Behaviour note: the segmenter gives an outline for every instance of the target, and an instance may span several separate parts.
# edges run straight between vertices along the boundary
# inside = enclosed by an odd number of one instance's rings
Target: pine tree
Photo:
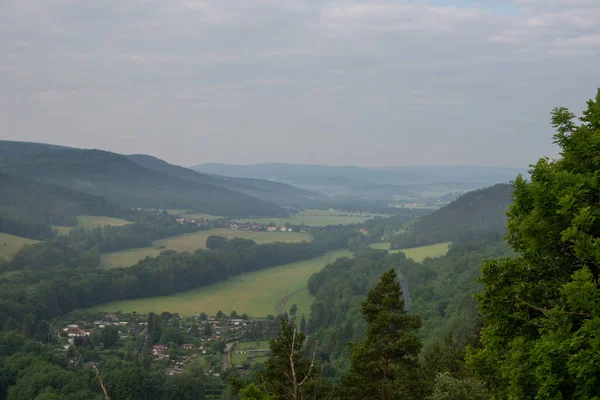
[[[300,325],[300,331],[305,332],[306,332],[306,319],[304,313],[301,318]]]
[[[369,292],[366,300],[362,303],[361,310],[368,325],[365,339],[361,343],[350,343],[351,353],[350,359],[351,365],[349,373],[342,379],[342,384],[338,389],[338,397],[346,399],[379,399],[383,400],[402,399],[423,399],[426,390],[417,357],[421,348],[417,333],[421,325],[420,317],[406,314],[401,290],[395,271],[392,269],[383,274],[377,286]]]

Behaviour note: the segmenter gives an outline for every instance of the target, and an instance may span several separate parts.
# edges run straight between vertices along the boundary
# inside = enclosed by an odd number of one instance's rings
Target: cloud
[[[238,162],[283,161],[347,164],[390,165],[434,163],[525,165],[556,150],[550,143],[547,112],[556,104],[579,108],[597,87],[600,61],[595,50],[600,42],[600,2],[589,0],[500,0],[489,2],[402,0],[169,0],[88,0],[48,0],[37,2],[6,0],[0,2],[0,131],[3,139],[38,140],[127,152],[147,152],[184,165],[205,161]],[[164,146],[165,137],[177,145]]]

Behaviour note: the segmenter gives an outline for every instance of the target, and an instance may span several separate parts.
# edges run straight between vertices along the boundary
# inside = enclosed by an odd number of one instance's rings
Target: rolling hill
[[[72,190],[61,186],[42,183],[28,178],[9,175],[0,172],[0,231],[1,232],[39,240],[55,236],[50,225],[74,226],[78,223],[77,216],[86,214],[90,215],[114,217],[128,217],[132,211],[124,209],[100,197]]]
[[[190,168],[203,173],[245,178],[255,178],[272,180],[285,183],[331,196],[341,195],[352,196],[364,199],[374,199],[389,200],[398,198],[409,199],[436,199],[447,193],[456,191],[463,192],[511,181],[520,173],[525,173],[526,169],[497,167],[465,166],[417,166],[370,168],[347,166],[301,165],[281,163],[271,163],[248,165],[234,165],[209,163],[197,165]]]
[[[508,210],[508,206],[512,203],[511,195],[513,190],[512,186],[505,184],[499,184],[487,188],[468,192],[446,206],[430,214],[421,217],[412,224],[407,233],[395,236],[391,241],[392,248],[397,249],[427,245],[449,241],[466,241],[483,239],[490,236],[502,238],[505,234],[507,218],[505,214]]]
[[[129,155],[128,158],[140,166],[160,172],[173,177],[188,180],[192,182],[203,184],[208,184],[221,187],[250,196],[274,202],[283,206],[302,207],[310,207],[312,200],[324,200],[325,196],[289,185],[284,183],[259,179],[245,178],[236,178],[205,174],[186,168],[170,164],[153,156],[136,154],[134,155]]]
[[[68,188],[77,191],[103,197],[119,206],[133,208],[183,208],[205,213],[229,216],[283,216],[288,214],[283,209],[274,203],[259,199],[212,184],[178,177],[144,167],[122,155],[98,150],[86,150],[48,146],[47,151],[43,151],[43,145],[18,142],[0,142],[0,154],[5,154],[0,160],[0,172]]]

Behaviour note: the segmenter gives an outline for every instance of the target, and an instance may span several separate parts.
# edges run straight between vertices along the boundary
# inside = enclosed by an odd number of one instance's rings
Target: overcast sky
[[[236,163],[283,162],[371,166],[431,164],[467,164],[523,167],[543,156],[556,156],[548,114],[554,106],[566,106],[579,113],[600,84],[600,0],[397,0],[393,1],[257,0],[0,0],[0,139],[36,141],[128,153],[148,153],[180,165],[214,162]]]

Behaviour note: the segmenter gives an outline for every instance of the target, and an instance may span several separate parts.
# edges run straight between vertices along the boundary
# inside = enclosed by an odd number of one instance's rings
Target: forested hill
[[[394,237],[391,242],[391,248],[402,248],[413,247],[448,241],[461,241],[480,240],[486,237],[493,236],[497,238],[503,237],[506,230],[506,212],[511,201],[512,186],[504,183],[466,193],[450,204],[433,213],[421,217],[411,225],[408,232]]]
[[[183,208],[217,215],[238,216],[280,216],[288,214],[282,208],[271,202],[252,197],[211,184],[191,181],[172,176],[138,165],[125,156],[104,151],[49,147],[47,152],[42,151],[45,145],[9,142],[0,142],[0,154],[5,154],[0,160],[0,171],[10,174],[64,187],[102,197],[123,207],[136,208]]]
[[[75,226],[77,222],[77,215],[94,215],[127,218],[132,210],[123,209],[103,198],[89,194],[75,191],[61,186],[46,184],[27,178],[8,175],[0,172],[0,228],[0,232],[35,239],[44,239],[55,235],[50,225]]]
[[[170,176],[187,180],[195,183],[208,184],[218,186],[250,196],[274,202],[284,206],[303,207],[310,206],[312,201],[316,199],[324,200],[326,197],[320,194],[299,188],[283,183],[259,179],[239,178],[226,177],[215,175],[204,174],[184,167],[173,165],[155,157],[147,155],[135,154],[127,157],[140,166],[166,174]]]

